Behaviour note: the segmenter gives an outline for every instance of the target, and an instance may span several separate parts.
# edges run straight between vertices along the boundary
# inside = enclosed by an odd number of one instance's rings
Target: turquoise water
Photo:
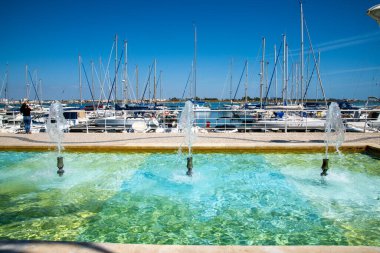
[[[380,160],[364,154],[330,155],[330,174],[322,180],[319,175],[323,154],[219,154],[194,154],[194,175],[190,178],[185,176],[186,168],[185,159],[179,159],[178,154],[144,153],[125,154],[121,153],[64,153],[65,173],[62,178],[56,175],[56,154],[51,152],[0,152],[0,239],[27,239],[72,241],[199,245],[380,245]]]

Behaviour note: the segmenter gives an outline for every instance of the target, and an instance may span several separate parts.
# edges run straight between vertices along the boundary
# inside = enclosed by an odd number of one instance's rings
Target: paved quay
[[[198,134],[193,144],[194,151],[207,150],[258,150],[308,150],[313,149],[317,151],[321,151],[325,148],[324,139],[324,133],[319,132],[311,133],[301,133],[294,132],[290,133],[206,133]],[[176,150],[184,141],[183,134],[161,133],[67,133],[64,137],[62,144],[67,151],[74,150],[112,150],[127,151],[150,150]],[[52,150],[57,145],[50,140],[48,133],[40,133],[36,134],[0,134],[0,147],[3,150],[20,149],[29,150]],[[373,147],[380,147],[380,133],[346,133],[344,142],[341,150],[362,149],[369,145]]]

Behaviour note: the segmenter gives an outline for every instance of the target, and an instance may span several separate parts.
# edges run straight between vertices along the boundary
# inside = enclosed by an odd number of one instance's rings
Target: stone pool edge
[[[158,245],[136,244],[102,243],[70,242],[40,241],[15,241],[0,241],[0,252],[44,253],[50,252],[71,253],[120,253],[124,252],[133,253],[144,253],[149,252],[156,253],[193,253],[197,252],[218,253],[222,253],[226,252],[233,253],[298,253],[304,252],[313,253],[329,252],[340,253],[380,253],[380,247],[370,246],[224,246],[178,245]]]
[[[287,145],[269,145],[262,146],[240,145],[194,145],[192,148],[195,153],[213,152],[250,152],[254,153],[269,152],[325,152],[325,147],[321,145]],[[84,145],[64,145],[64,152],[174,152],[178,150],[178,146],[170,145],[158,145],[118,146],[106,145],[108,146]],[[380,155],[380,145],[374,144],[357,144],[355,145],[344,145],[340,147],[340,151],[347,152],[367,152]],[[6,146],[0,145],[0,151],[55,151],[55,146],[47,145],[40,146],[36,145],[30,146],[22,145]],[[333,152],[335,151],[334,147],[329,147],[329,152]]]

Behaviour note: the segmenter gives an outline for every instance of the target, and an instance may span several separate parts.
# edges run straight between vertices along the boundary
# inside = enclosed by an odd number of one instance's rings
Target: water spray
[[[194,113],[193,104],[191,101],[187,101],[181,113],[181,114],[179,122],[179,128],[184,134],[184,143],[188,145],[188,149],[187,166],[186,164],[187,170],[186,175],[191,176],[192,176],[193,163],[192,150],[192,144],[194,141],[196,136],[193,130],[193,125],[195,121],[194,117]],[[180,147],[180,151],[182,149],[181,148],[182,144]]]
[[[329,107],[326,117],[325,134],[325,158],[323,159],[321,176],[327,176],[327,172],[329,168],[328,163],[329,163],[328,154],[328,150],[329,144],[334,144],[336,150],[340,155],[339,147],[343,144],[345,137],[345,127],[342,120],[340,108],[336,102],[332,102]]]
[[[58,169],[57,174],[60,176],[62,176],[64,172],[63,168],[64,166],[63,161],[63,157],[61,154],[62,146],[62,142],[64,135],[64,129],[66,122],[66,121],[63,115],[63,108],[60,102],[56,102],[52,103],[49,110],[49,114],[46,126],[47,131],[51,140],[56,143],[58,153],[57,158],[57,165]]]

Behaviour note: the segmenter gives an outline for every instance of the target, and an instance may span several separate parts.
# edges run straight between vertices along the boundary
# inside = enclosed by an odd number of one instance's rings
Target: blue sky
[[[190,71],[193,58],[193,22],[197,27],[197,95],[201,97],[228,98],[229,94],[228,78],[231,58],[233,61],[233,89],[234,93],[246,60],[249,64],[249,74],[248,95],[252,97],[258,96],[262,36],[266,38],[266,58],[268,62],[268,79],[272,74],[274,63],[274,44],[280,45],[283,33],[287,34],[289,50],[289,94],[292,86],[295,92],[295,81],[291,82],[292,74],[291,69],[300,62],[300,13],[298,0],[236,0],[232,1],[218,0],[185,0],[171,1],[167,0],[113,1],[42,0],[28,1],[0,1],[0,80],[2,85],[8,63],[9,67],[9,98],[19,99],[25,97],[25,64],[28,64],[32,73],[37,71],[42,83],[42,99],[68,99],[79,98],[78,53],[82,55],[87,74],[91,73],[91,60],[95,61],[95,67],[100,74],[99,57],[106,66],[115,35],[119,37],[119,54],[123,40],[128,40],[128,77],[135,88],[135,66],[139,65],[139,97],[144,87],[148,73],[148,66],[157,59],[157,73],[162,72],[162,89],[164,98],[181,97]],[[370,96],[380,96],[380,26],[366,14],[366,10],[379,2],[372,0],[322,0],[318,1],[304,0],[303,4],[305,18],[314,49],[321,52],[321,77],[327,97],[364,99]],[[312,70],[312,55],[308,56],[309,44],[305,30],[305,75]],[[320,96],[320,91],[316,89],[317,79],[313,77],[308,97]],[[83,75],[84,98],[90,98],[90,93]],[[243,83],[236,97],[242,97],[244,93]],[[99,83],[95,82],[96,89],[95,96],[99,97]],[[281,86],[281,68],[278,72],[278,86]],[[109,66],[113,74],[114,55]],[[274,95],[274,83],[269,94]],[[31,98],[36,97],[32,91]]]

